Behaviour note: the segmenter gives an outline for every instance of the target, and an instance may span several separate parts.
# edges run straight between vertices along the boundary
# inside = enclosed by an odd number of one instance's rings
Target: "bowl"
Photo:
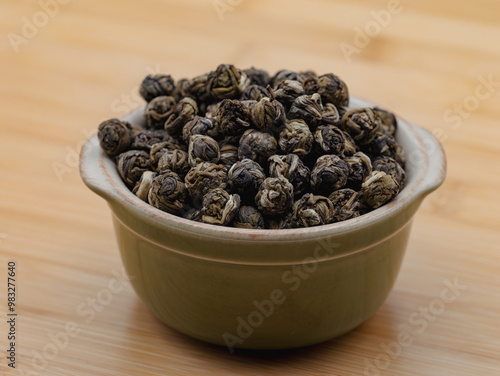
[[[354,219],[317,227],[279,230],[256,230],[225,227],[195,222],[160,211],[139,199],[124,185],[113,161],[100,149],[96,134],[87,140],[81,151],[80,170],[84,182],[93,191],[106,200],[110,208],[122,260],[136,293],[153,314],[170,327],[195,338],[227,347],[232,352],[235,348],[256,349],[281,349],[301,347],[322,342],[344,334],[362,323],[381,306],[391,290],[398,274],[410,233],[413,218],[423,199],[444,181],[446,170],[445,154],[437,139],[426,130],[398,117],[399,125],[396,138],[407,154],[407,184],[395,199],[380,208]],[[123,119],[135,125],[144,124],[143,108],[138,108]],[[351,107],[372,107],[372,103],[352,98]]]

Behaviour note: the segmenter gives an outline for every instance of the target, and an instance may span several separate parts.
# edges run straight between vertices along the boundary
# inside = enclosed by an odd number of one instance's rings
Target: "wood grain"
[[[0,83],[0,225],[1,375],[231,375],[498,375],[500,364],[500,230],[499,119],[500,2],[492,0],[400,1],[400,13],[391,15],[385,28],[381,26],[366,46],[346,60],[341,43],[353,44],[357,28],[363,29],[375,19],[373,13],[388,9],[388,1],[236,1],[190,1],[146,0],[142,2],[75,0],[60,4],[44,25],[41,5],[36,2],[22,1],[3,3],[0,19],[1,78]],[[338,339],[306,349],[273,353],[241,352],[231,355],[224,349],[194,341],[160,324],[145,308],[127,283],[107,301],[106,287],[122,270],[107,204],[83,186],[77,168],[77,156],[80,145],[103,119],[122,115],[140,103],[136,93],[141,78],[151,71],[167,72],[176,77],[193,76],[216,67],[222,61],[245,67],[253,65],[274,71],[282,67],[338,73],[348,84],[352,93],[382,105],[438,134],[446,150],[449,165],[446,183],[426,200],[416,217],[404,264],[394,290],[379,311],[360,327]],[[18,318],[17,369],[6,367],[6,276],[8,259],[18,261]],[[24,17],[42,26],[15,50],[9,40],[14,33],[22,36]],[[447,283],[455,281],[464,287],[454,301],[445,304],[440,296]],[[213,4],[236,4],[220,18]],[[96,298],[107,302],[90,313],[86,304]],[[412,343],[405,347],[395,344],[405,331]],[[69,338],[62,334],[72,322],[79,327]],[[452,115],[455,103],[466,107],[461,116]],[[488,89],[480,82],[491,79],[494,83]],[[58,175],[54,168],[66,166]]]

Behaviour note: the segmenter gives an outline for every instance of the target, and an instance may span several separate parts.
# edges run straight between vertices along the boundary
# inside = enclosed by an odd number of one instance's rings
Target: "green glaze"
[[[335,237],[325,239],[323,244],[313,241],[308,244],[288,244],[289,250],[309,248],[311,260],[304,258],[306,262],[283,265],[253,265],[235,264],[192,257],[152,243],[129,229],[114,217],[114,222],[122,259],[136,291],[140,297],[157,317],[171,327],[196,338],[213,343],[226,345],[222,334],[227,333],[237,334],[238,316],[246,319],[257,309],[253,302],[269,301],[274,290],[281,290],[283,297],[277,301],[285,300],[280,304],[274,304],[274,312],[268,317],[264,317],[260,326],[253,328],[254,332],[239,345],[244,348],[257,349],[274,349],[298,347],[325,341],[348,331],[361,323],[378,309],[390,291],[398,273],[410,231],[411,224],[407,224],[394,235],[377,244],[357,253],[336,259],[314,262],[314,248],[319,245],[322,251],[320,255],[327,254],[323,246],[335,241]],[[274,251],[274,244],[262,242],[256,246],[267,252]],[[210,247],[200,240],[198,247]]]
[[[408,177],[407,186],[392,202],[363,216],[339,223],[311,228],[286,230],[254,230],[230,228],[197,223],[159,211],[138,199],[121,182],[113,162],[100,151],[94,136],[83,146],[80,165],[82,178],[89,187],[107,200],[113,214],[113,220],[122,260],[135,290],[141,299],[160,320],[171,327],[198,339],[225,346],[253,349],[282,349],[311,345],[339,336],[360,324],[377,310],[390,292],[398,273],[409,237],[412,219],[424,197],[443,182],[446,167],[444,154],[437,140],[425,130],[400,119],[398,138],[409,158],[406,169]],[[140,122],[140,109],[126,119],[134,123]],[[367,104],[354,99],[358,107]]]

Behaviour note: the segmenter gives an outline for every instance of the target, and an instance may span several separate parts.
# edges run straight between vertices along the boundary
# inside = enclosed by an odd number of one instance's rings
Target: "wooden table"
[[[42,0],[43,7],[36,1],[3,2],[1,14],[0,147],[0,315],[1,374],[12,375],[450,375],[500,375],[500,177],[499,170],[500,137],[499,1],[488,0],[440,1],[326,1],[174,0],[115,1]],[[338,339],[306,349],[273,353],[238,352],[232,355],[227,350],[192,340],[160,324],[145,308],[124,278],[106,202],[89,191],[80,180],[77,164],[79,147],[101,120],[126,113],[141,102],[136,93],[140,81],[147,73],[159,71],[181,78],[213,69],[221,62],[231,62],[240,67],[259,66],[273,71],[285,67],[296,70],[312,68],[319,72],[335,72],[347,82],[352,94],[372,100],[436,133],[446,149],[449,164],[447,182],[427,199],[416,216],[407,254],[394,289],[381,309],[360,327]],[[16,370],[7,367],[7,265],[9,259],[16,260]],[[453,295],[442,294],[449,284],[455,284]],[[108,295],[110,283],[116,292]]]

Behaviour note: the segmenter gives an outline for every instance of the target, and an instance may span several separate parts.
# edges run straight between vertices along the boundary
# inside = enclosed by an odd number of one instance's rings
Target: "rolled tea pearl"
[[[150,165],[149,154],[144,151],[140,150],[131,150],[123,153],[118,156],[118,171],[122,179],[129,188],[133,188],[140,179],[143,173],[150,169]]]
[[[219,188],[215,188],[206,193],[203,198],[202,217],[203,222],[212,224],[223,225],[228,225],[234,218],[238,212],[240,205],[240,197],[236,194],[231,195],[223,189]]]
[[[269,173],[271,177],[285,177],[294,186],[294,196],[296,197],[301,195],[309,188],[310,178],[310,171],[309,169],[296,154],[289,154],[287,155],[274,155],[269,158]]]
[[[202,200],[204,195],[210,190],[218,187],[224,189],[226,188],[228,183],[227,170],[224,166],[208,162],[203,162],[190,169],[185,178],[185,183],[190,195],[196,202],[200,203]]]
[[[174,91],[175,87],[175,83],[173,79],[170,75],[160,74],[150,74],[144,78],[140,86],[139,91],[140,95],[148,102],[155,98],[159,96],[170,96]]]
[[[212,73],[209,82],[209,86],[211,95],[218,100],[229,99],[237,99],[250,83],[250,81],[245,73],[232,65],[226,64],[222,64],[217,67],[216,71]]]
[[[250,109],[243,103],[237,100],[226,99],[222,101],[216,113],[217,127],[218,133],[224,136],[229,136],[242,135],[251,126],[250,115]]]
[[[176,103],[175,99],[171,96],[160,96],[153,99],[146,105],[145,114],[146,123],[146,127],[150,129],[164,129],[164,125],[167,118],[173,113],[175,109]]]
[[[139,198],[144,201],[148,203],[148,194],[153,180],[157,175],[155,172],[151,171],[145,171],[142,175],[140,179],[135,186],[132,192]]]
[[[330,223],[334,212],[334,208],[331,202],[327,197],[315,195],[311,193],[306,193],[297,201],[295,203],[293,207],[293,220],[297,221],[302,227],[308,227],[322,225]]]
[[[180,144],[173,138],[169,137],[166,141],[160,142],[152,145],[150,151],[150,163],[153,170],[157,170],[158,163],[161,158],[167,151],[178,150],[184,151],[185,145]],[[187,159],[187,153],[186,156]]]
[[[293,119],[302,119],[310,126],[314,128],[319,124],[322,118],[323,111],[323,107],[320,95],[316,93],[311,95],[303,95],[297,98],[293,103],[287,115],[288,118]]]
[[[400,187],[398,183],[394,180],[392,176],[382,171],[373,171],[361,186],[361,192],[365,201],[374,209],[378,208],[394,198],[399,193]]]
[[[323,111],[322,115],[321,124],[327,125],[331,125],[340,126],[341,118],[341,116],[336,106],[332,103],[325,103],[327,104],[323,104]]]
[[[202,162],[206,162],[217,163],[220,157],[220,152],[218,143],[212,138],[208,136],[204,135],[194,135],[190,137],[189,143],[188,154],[188,158],[189,164],[193,167]]]
[[[266,70],[262,69],[258,69],[253,67],[248,69],[244,69],[243,72],[247,77],[249,81],[249,85],[256,85],[262,87],[264,87],[268,85],[270,78],[269,74]]]
[[[403,150],[392,135],[382,133],[378,133],[371,142],[363,146],[364,152],[374,159],[378,157],[390,157],[398,162],[401,166],[405,166],[406,158]]]
[[[372,109],[377,112],[379,115],[381,119],[382,123],[382,132],[386,134],[395,135],[396,132],[398,127],[398,123],[397,119],[393,113],[388,111],[387,110],[376,107]]]
[[[115,156],[127,150],[131,146],[133,139],[131,131],[132,127],[130,123],[122,121],[113,117],[112,119],[106,120],[101,123],[98,128],[98,137],[101,148],[110,156]]]
[[[323,154],[334,154],[339,156],[343,156],[344,152],[346,139],[343,131],[334,125],[329,125],[325,126],[319,126],[316,130],[314,134],[315,145],[320,149]]]
[[[238,193],[243,197],[250,196],[254,198],[256,193],[266,176],[262,167],[255,161],[246,158],[235,163],[228,172],[228,180],[231,190]]]
[[[287,80],[291,80],[298,81],[299,77],[299,73],[290,70],[284,69],[282,69],[275,73],[275,75],[270,78],[269,83],[271,87],[275,88],[281,83]]]
[[[184,206],[187,195],[187,190],[184,183],[177,174],[171,171],[168,171],[155,177],[152,181],[148,196],[148,202],[153,206],[169,213],[179,215]]]
[[[347,107],[349,104],[349,94],[347,85],[337,76],[331,73],[327,73],[329,74],[324,74],[318,77],[317,84],[317,92],[321,97],[323,103],[332,103],[339,107]]]
[[[260,101],[261,99],[269,96],[269,91],[263,86],[252,84],[247,87],[242,94],[240,100],[253,100]]]
[[[238,146],[236,145],[231,144],[222,142],[219,142],[219,146],[220,154],[219,164],[223,165],[225,167],[229,170],[239,159],[238,154]]]
[[[190,80],[186,78],[182,78],[178,80],[177,79],[174,90],[171,95],[175,98],[176,102],[177,102],[184,98],[185,97],[189,96],[189,88],[191,84],[191,80]]]
[[[347,183],[348,186],[352,188],[359,189],[364,180],[371,174],[372,170],[372,166],[371,159],[365,154],[361,152],[358,152],[353,155],[349,157],[344,158],[344,162],[346,162],[349,168],[349,173]]]
[[[257,205],[259,210],[265,214],[270,215],[280,215],[286,213],[291,208],[293,201],[293,185],[285,178],[280,177],[278,178],[266,178],[261,185],[255,198],[255,202]]]
[[[251,129],[245,132],[240,139],[238,151],[238,155],[240,159],[248,158],[254,160],[262,165],[267,163],[268,158],[276,152],[277,146],[277,141],[271,134]]]
[[[382,125],[381,117],[371,108],[358,108],[347,111],[342,117],[341,126],[343,130],[351,135],[351,136],[358,145],[365,145],[371,142],[375,137],[379,131]]]
[[[262,130],[267,130],[271,131],[275,133],[279,131],[282,127],[286,120],[285,110],[282,104],[276,100],[269,98],[263,98],[251,108],[251,119],[253,124],[257,129]]]
[[[176,107],[174,112],[169,116],[165,122],[164,128],[171,136],[176,137],[180,136],[182,132],[184,126],[195,117],[198,112],[198,106],[195,100],[189,97],[186,97],[179,101]]]
[[[187,88],[187,95],[183,97],[190,97],[194,99],[199,103],[206,103],[211,102],[215,99],[210,91],[209,82],[213,76],[213,72],[212,72],[199,75],[193,78],[189,81],[189,85],[186,84]]]
[[[184,151],[175,149],[173,150],[167,150],[161,157],[158,162],[157,167],[157,171],[161,174],[168,170],[172,171],[176,173],[181,176],[183,176],[188,172],[191,167],[188,162],[188,154]]]
[[[233,226],[238,228],[259,229],[265,229],[265,222],[264,217],[255,207],[251,206],[241,206],[233,222]]]
[[[395,181],[399,184],[400,190],[403,189],[406,184],[406,175],[405,171],[401,165],[397,161],[392,158],[388,157],[379,157],[374,160],[372,166],[373,166],[373,170],[378,171],[382,171],[392,176]]]
[[[141,129],[143,130],[136,131],[134,135],[133,141],[130,147],[131,149],[147,151],[149,153],[154,145],[162,142],[170,140],[171,138],[165,130],[153,129]]]
[[[344,188],[335,191],[330,194],[329,199],[332,203],[334,210],[332,217],[332,222],[337,222],[349,219],[360,215],[360,196],[357,192],[352,189],[348,188]]]
[[[299,81],[291,80],[285,80],[278,85],[274,90],[274,95],[276,99],[281,103],[288,112],[294,101],[299,97],[306,94],[303,86]]]
[[[191,136],[199,134],[202,135],[206,135],[212,137],[212,138],[217,137],[218,133],[216,126],[216,119],[212,118],[195,116],[193,119],[185,124],[182,131],[182,138],[184,142],[188,143]]]
[[[296,154],[302,157],[306,155],[311,151],[314,139],[312,134],[308,126],[304,120],[298,119],[294,119],[285,123],[285,128],[280,132],[278,141],[280,149],[286,153],[291,153]]]
[[[333,191],[344,187],[347,182],[349,171],[348,165],[336,155],[322,155],[317,161],[311,173],[311,186],[314,191],[321,192],[330,193]]]

